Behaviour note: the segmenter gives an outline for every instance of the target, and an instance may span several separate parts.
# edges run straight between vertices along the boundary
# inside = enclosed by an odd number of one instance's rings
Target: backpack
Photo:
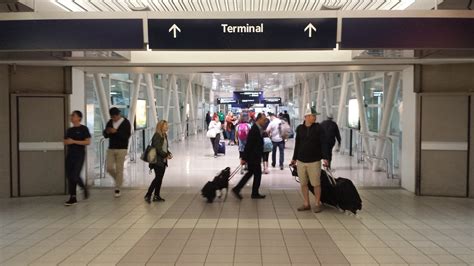
[[[241,123],[243,124],[239,124],[238,129],[238,139],[241,141],[245,141],[247,140],[250,129],[249,125],[246,123]]]
[[[280,124],[279,125],[279,132],[281,137],[285,140],[289,138],[291,134],[291,128],[287,122],[283,120],[282,120]]]

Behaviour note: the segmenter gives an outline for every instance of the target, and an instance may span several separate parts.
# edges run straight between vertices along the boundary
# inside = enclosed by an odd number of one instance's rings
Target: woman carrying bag
[[[207,137],[210,138],[214,153],[214,157],[217,158],[218,156],[218,151],[220,139],[221,129],[221,124],[219,121],[219,117],[215,113],[213,119],[210,123],[208,128]]]
[[[168,141],[167,134],[169,128],[167,120],[161,120],[156,127],[156,131],[152,139],[151,147],[155,149],[156,153],[156,162],[150,163],[150,169],[153,169],[155,173],[155,178],[151,183],[148,190],[147,194],[145,196],[145,201],[150,204],[152,200],[152,195],[154,192],[153,202],[165,201],[160,195],[161,187],[166,168],[168,165],[168,160],[174,158],[169,150],[169,145]]]

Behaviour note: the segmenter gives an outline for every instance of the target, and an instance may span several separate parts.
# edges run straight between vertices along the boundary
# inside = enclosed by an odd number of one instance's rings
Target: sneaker
[[[144,198],[144,199],[149,205],[151,202],[151,197],[146,195]]]
[[[120,190],[116,189],[115,192],[114,196],[115,198],[119,198],[121,195],[121,194]]]
[[[77,199],[75,197],[71,197],[68,201],[64,202],[65,207],[66,206],[70,206],[78,204],[77,203]]]
[[[166,200],[161,197],[156,195],[155,195],[153,199],[154,202],[163,202]]]
[[[311,210],[311,207],[309,206],[303,206],[305,205],[302,206],[298,208],[297,207],[297,211],[306,211]]]
[[[323,208],[323,206],[321,205],[315,205],[314,210],[313,209],[314,213],[318,213],[322,212]]]

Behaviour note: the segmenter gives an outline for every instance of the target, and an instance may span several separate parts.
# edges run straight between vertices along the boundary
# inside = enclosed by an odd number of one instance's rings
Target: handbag
[[[156,148],[151,145],[151,140],[150,143],[142,154],[140,158],[144,161],[150,164],[156,164],[157,162],[158,157],[157,155]]]

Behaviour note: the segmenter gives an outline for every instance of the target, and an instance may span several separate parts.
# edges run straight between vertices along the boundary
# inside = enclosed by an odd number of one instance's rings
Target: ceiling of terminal
[[[213,89],[224,92],[230,92],[236,90],[253,90],[276,91],[289,87],[297,83],[299,73],[275,73],[213,73],[205,74],[207,73],[200,74],[202,84],[203,84]]]
[[[431,3],[435,0],[73,0],[36,0],[35,12],[50,11],[60,9],[71,12],[112,12],[141,11],[182,12],[220,12],[253,11],[257,12],[274,11],[308,11],[331,10],[404,10],[416,2],[424,2]],[[444,1],[438,0],[439,3]]]

